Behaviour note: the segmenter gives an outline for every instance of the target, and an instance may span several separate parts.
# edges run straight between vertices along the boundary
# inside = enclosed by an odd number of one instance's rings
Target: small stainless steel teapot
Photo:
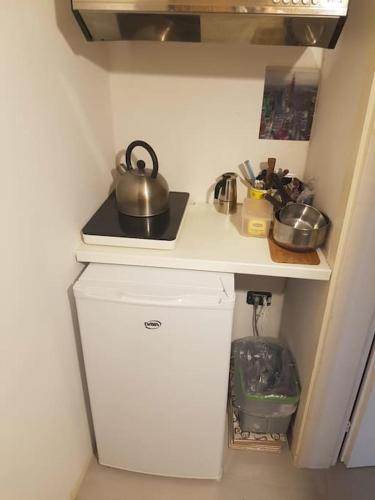
[[[232,214],[236,212],[237,206],[237,189],[236,180],[237,174],[230,172],[222,174],[222,175],[216,184],[214,190],[214,197],[217,210],[221,213],[228,214]]]
[[[148,217],[158,215],[167,211],[169,207],[169,189],[168,184],[164,177],[158,173],[158,160],[155,152],[151,146],[144,141],[138,140],[132,142],[126,150],[125,157],[126,165],[120,165],[119,169],[120,175],[117,182],[115,191],[118,210],[124,214],[137,217]],[[142,147],[147,150],[150,155],[153,164],[152,169],[148,168],[143,160],[137,160],[137,169],[134,169],[131,163],[131,155],[135,147]]]

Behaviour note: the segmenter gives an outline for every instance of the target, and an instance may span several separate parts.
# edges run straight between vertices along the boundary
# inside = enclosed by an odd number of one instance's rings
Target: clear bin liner
[[[283,343],[276,339],[264,337],[247,337],[234,341],[232,345],[232,351],[234,375],[234,381],[232,381],[233,404],[246,414],[266,417],[283,417],[293,414],[297,407],[300,391],[296,367],[291,352]]]

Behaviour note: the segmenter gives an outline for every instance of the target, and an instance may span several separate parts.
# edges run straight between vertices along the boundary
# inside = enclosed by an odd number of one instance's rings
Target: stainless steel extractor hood
[[[327,48],[334,48],[343,27],[347,14],[349,0],[115,0],[72,0],[73,12],[87,40],[92,41],[137,40],[203,42],[239,42],[262,45],[311,46]]]

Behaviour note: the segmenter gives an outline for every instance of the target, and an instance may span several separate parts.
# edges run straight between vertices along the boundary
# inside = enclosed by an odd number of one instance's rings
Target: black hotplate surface
[[[82,231],[84,235],[126,238],[136,238],[158,240],[171,241],[175,240],[184,214],[189,197],[189,193],[171,191],[169,197],[169,210],[160,215],[149,217],[138,217],[128,216],[120,213],[117,208],[115,194],[113,191],[107,199],[84,227]]]

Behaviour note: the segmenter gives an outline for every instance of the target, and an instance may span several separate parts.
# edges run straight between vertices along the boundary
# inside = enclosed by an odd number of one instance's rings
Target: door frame
[[[337,462],[364,371],[372,342],[375,313],[375,266],[371,266],[375,252],[375,208],[374,197],[371,188],[375,189],[375,77],[372,84],[369,100],[347,205],[336,260],[332,274],[311,380],[300,428],[299,438],[292,448],[296,466],[304,467],[326,468]]]
[[[361,429],[363,419],[365,416],[368,409],[368,403],[371,397],[374,397],[375,364],[375,343],[373,341],[364,375],[351,417],[350,427],[348,432],[345,437],[340,456],[340,460],[348,467],[366,466],[358,464],[358,457],[353,456],[353,451],[356,445],[356,441]],[[354,463],[357,459],[357,464]]]

